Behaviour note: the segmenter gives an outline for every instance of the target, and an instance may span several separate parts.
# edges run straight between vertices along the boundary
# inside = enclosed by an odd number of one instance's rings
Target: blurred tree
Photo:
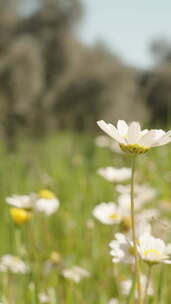
[[[161,126],[165,126],[165,127],[170,123],[171,105],[171,63],[169,64],[163,64],[161,65],[151,72],[145,75],[144,76],[143,87],[142,85],[143,91],[143,95],[148,107],[150,111],[151,120],[153,124],[154,125],[158,125],[160,123]]]
[[[150,115],[152,123],[158,125],[160,122],[161,126],[166,126],[170,123],[171,111],[171,43],[166,39],[157,39],[152,42],[150,46],[150,51],[154,58],[155,64],[151,69],[147,72],[142,73],[140,80],[140,87],[141,89],[148,108],[150,111]]]
[[[54,1],[50,0],[42,1],[39,10],[35,10],[34,14],[27,17],[20,15],[20,6],[21,2],[17,0],[9,0],[5,2],[0,0],[0,8],[2,8],[0,12],[1,27],[0,34],[0,76],[1,82],[0,86],[1,92],[1,102],[3,110],[2,120],[4,133],[10,148],[13,146],[15,136],[21,124],[35,133],[35,129],[42,133],[45,126],[44,119],[46,122],[44,110],[44,96],[51,90],[54,85],[54,80],[65,68],[65,41],[66,31],[71,32],[71,23],[76,24],[76,16],[81,13],[81,8],[77,0],[67,1]]]
[[[157,65],[158,63],[160,64],[164,62],[171,61],[171,43],[168,39],[164,38],[160,38],[151,42],[150,46],[150,50],[151,54],[153,57]]]
[[[147,116],[145,107],[137,85],[138,71],[122,63],[120,58],[110,52],[102,41],[90,48],[84,46],[74,38],[73,30],[78,24],[83,12],[79,0],[40,0],[30,14],[22,13],[23,1],[10,0],[0,13],[1,28],[0,33],[0,98],[2,111],[0,115],[3,123],[3,131],[10,150],[14,145],[17,133],[26,134],[41,135],[45,132],[59,128],[71,128],[81,131],[96,128],[95,120],[102,119],[117,120],[118,117],[129,120],[136,119],[140,120]]]

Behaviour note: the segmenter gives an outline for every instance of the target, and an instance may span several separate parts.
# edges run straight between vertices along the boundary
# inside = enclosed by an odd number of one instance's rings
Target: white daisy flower
[[[125,295],[129,295],[131,290],[132,286],[133,283],[131,279],[127,279],[129,280],[122,280],[120,284],[121,288],[121,292]],[[145,290],[147,282],[147,277],[143,274],[142,274],[140,279],[142,291],[143,295],[145,292]],[[148,288],[148,294],[149,296],[154,294],[154,290],[151,281]],[[136,298],[138,298],[138,295],[137,290],[135,294]]]
[[[13,195],[9,197],[6,198],[7,205],[8,204],[14,206],[18,208],[27,209],[31,209],[35,206],[34,205],[36,198],[36,194],[32,193],[28,195]]]
[[[122,233],[116,233],[115,235],[115,239],[110,242],[109,245],[112,250],[111,249],[110,253],[113,257],[112,262],[115,263],[126,263],[131,264],[129,263],[134,263],[135,259],[134,254],[134,250],[132,241]]]
[[[141,130],[140,124],[137,122],[133,122],[129,125],[123,120],[119,120],[117,123],[117,128],[113,125],[102,120],[97,122],[98,126],[118,143],[123,151],[126,152],[137,154],[141,154],[147,152],[150,148],[159,146],[164,145],[170,142],[171,140],[171,130],[167,132],[160,130],[154,129],[150,130],[144,129],[146,130]]]
[[[63,269],[62,274],[65,278],[72,280],[76,283],[79,283],[83,278],[87,278],[90,277],[90,273],[86,270],[78,266],[73,266],[70,268]]]
[[[35,204],[35,209],[37,212],[41,212],[49,216],[50,215],[57,211],[59,207],[59,201],[56,197],[56,199],[45,199],[41,198],[37,200]]]
[[[57,211],[59,207],[60,203],[56,196],[50,191],[45,189],[46,190],[41,190],[37,196],[37,198],[35,204],[35,211],[44,213],[45,214],[49,216],[50,215]]]
[[[113,257],[112,262],[114,263],[118,263],[122,262],[123,263],[134,263],[135,261],[135,251],[132,240],[131,241],[132,234],[128,233],[128,235],[127,235],[120,233],[116,233],[115,235],[115,239],[110,242],[109,246],[112,250],[111,249],[110,253]],[[137,221],[136,226],[137,248],[138,247],[139,241],[140,238],[142,234],[146,234],[151,232],[151,225],[146,221],[142,219],[142,223],[141,221]],[[124,220],[124,215],[123,218]]]
[[[108,181],[114,183],[122,182],[127,180],[131,178],[131,169],[129,168],[121,168],[107,167],[105,168],[101,168],[97,171],[99,175]]]
[[[27,265],[26,265],[24,261],[22,261],[19,257],[8,254],[3,256],[2,256],[0,260],[0,272],[5,272],[9,271],[13,273],[19,273],[26,274],[28,271],[29,270]]]
[[[164,242],[163,240],[154,237],[148,233],[146,233],[139,237],[138,251],[142,260],[147,263],[152,264],[162,263],[171,264],[171,260],[169,260],[169,250],[167,246]]]
[[[106,203],[104,202],[96,206],[93,210],[93,216],[97,218],[101,223],[110,225],[119,223],[121,220],[120,210],[119,209],[117,205],[114,202],[110,202]]]

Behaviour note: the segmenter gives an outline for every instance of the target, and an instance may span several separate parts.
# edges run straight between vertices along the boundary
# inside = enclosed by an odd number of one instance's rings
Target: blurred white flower
[[[123,194],[128,194],[129,196],[130,192],[130,185],[125,185],[120,184],[116,185],[116,188],[115,188],[118,193],[122,195]],[[135,188],[134,191],[136,191],[137,184],[136,186],[135,184]]]
[[[123,262],[121,263],[126,263],[131,264],[129,263],[134,263],[135,259],[134,254],[134,249],[132,241],[122,233],[116,233],[115,235],[115,239],[110,242],[109,245],[112,250],[111,249],[110,253],[113,257],[112,262],[114,263],[118,263]]]
[[[9,271],[13,273],[20,273],[25,274],[27,273],[29,269],[27,265],[26,265],[24,261],[22,261],[19,257],[8,254],[3,256],[2,256],[0,260],[0,272],[4,272]]]
[[[130,293],[130,289],[131,291],[132,285],[133,283],[131,279],[127,279],[129,280],[122,280],[120,284],[121,288],[121,292],[125,295],[129,295]],[[142,274],[140,279],[142,291],[143,295],[145,292],[145,290],[147,281],[147,277],[143,274]],[[152,295],[154,294],[154,290],[151,281],[148,288],[148,295]],[[137,292],[137,290],[135,295],[137,299],[138,296]]]
[[[135,199],[137,203],[136,205],[141,205],[141,206],[145,203],[149,202],[154,199],[157,195],[157,190],[153,188],[152,188],[148,185],[147,184],[139,185],[136,184],[134,188],[135,198]],[[123,200],[121,201],[127,200],[128,202],[128,197],[130,202],[130,185],[118,185],[116,186],[116,190],[120,195],[120,201]],[[137,207],[138,209],[138,206]]]
[[[107,167],[105,168],[101,168],[97,171],[99,175],[108,181],[114,183],[122,182],[127,180],[131,178],[131,169],[129,168],[121,168]]]
[[[126,194],[122,194],[118,196],[118,206],[123,210],[128,213],[129,212],[130,214],[131,207],[131,203],[130,194],[124,193]],[[136,202],[135,207],[135,211],[138,211],[142,209],[143,203],[143,202],[139,200],[139,199],[135,194],[135,200]]]
[[[153,200],[154,200],[158,193],[156,189],[152,188],[146,184],[142,185],[137,185],[135,190],[136,192],[137,199],[139,204],[141,204],[152,201]]]
[[[110,225],[119,223],[121,220],[120,210],[119,209],[117,205],[114,202],[110,202],[106,203],[104,202],[96,206],[93,210],[93,216],[97,218],[101,223]]]
[[[32,193],[28,195],[12,195],[11,197],[7,197],[6,200],[7,203],[17,208],[24,209],[34,209],[34,211],[41,212],[45,213],[46,215],[50,215],[55,212],[56,212],[59,207],[59,201],[55,195],[50,191],[45,189],[45,190],[40,191],[38,194]]]
[[[149,221],[153,219],[154,218],[158,217],[160,212],[159,211],[158,209],[150,208],[151,209],[141,210],[141,213],[137,215],[138,220],[141,221],[139,220]]]
[[[44,292],[40,292],[42,293],[39,293],[38,297],[41,304],[42,303],[49,303],[50,299],[48,294]]]
[[[35,203],[35,211],[44,213],[45,214],[49,216],[50,215],[57,211],[59,207],[60,203],[56,196],[50,191],[45,189],[46,190],[42,190],[38,193],[36,202]]]
[[[138,251],[143,261],[147,263],[152,264],[162,263],[171,264],[171,260],[169,260],[169,252],[170,248],[165,244],[163,240],[154,237],[148,233],[146,233],[139,237]]]
[[[119,304],[119,303],[118,299],[114,298],[112,298],[106,303],[109,304]]]
[[[70,268],[63,269],[62,274],[65,278],[72,280],[76,283],[79,283],[83,278],[87,278],[90,277],[90,273],[86,270],[78,266],[73,266]]]
[[[102,120],[97,122],[98,126],[118,143],[123,151],[126,152],[137,154],[141,154],[147,152],[150,148],[159,146],[164,145],[170,142],[171,140],[171,130],[167,132],[160,130],[155,129],[149,130],[146,129],[142,131],[139,122],[131,122],[129,126],[124,120],[119,120],[117,123],[117,128],[113,125]]]
[[[124,212],[130,213],[131,205],[130,194],[126,193],[124,194],[120,194],[118,197],[118,206],[122,209],[126,211]],[[136,209],[139,208],[141,207],[137,205],[139,204],[135,204],[135,207]]]
[[[101,136],[97,136],[95,139],[95,142],[96,146],[101,147],[109,147],[110,145],[110,138],[106,136],[100,135]]]
[[[104,148],[102,147],[106,147],[117,153],[121,154],[125,154],[124,153],[121,149],[118,143],[113,141],[112,139],[107,136],[98,136],[95,138],[95,142],[96,146]]]
[[[6,198],[6,202],[10,205],[14,206],[18,208],[27,209],[31,209],[35,206],[34,205],[36,198],[36,194],[32,193],[28,195],[13,195],[9,197]]]
[[[59,207],[59,201],[56,197],[56,199],[45,199],[41,198],[37,200],[35,205],[35,209],[37,212],[41,212],[47,215],[50,215],[57,211]]]
[[[140,237],[140,236],[147,233],[151,233],[151,226],[147,219],[145,218],[143,218],[143,213],[141,218],[141,213],[138,215],[137,216],[135,221],[136,223],[136,234],[138,241]]]

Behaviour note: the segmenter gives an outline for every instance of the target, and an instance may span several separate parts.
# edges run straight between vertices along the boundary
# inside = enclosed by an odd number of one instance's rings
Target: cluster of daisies
[[[42,269],[42,274],[45,279],[49,277],[48,276],[54,272],[59,272],[60,270],[60,275],[62,275],[65,279],[73,281],[76,284],[80,283],[82,279],[88,278],[90,277],[90,273],[85,269],[81,267],[76,265],[69,267],[69,268],[65,266],[59,253],[59,252],[55,251],[50,254],[49,258],[45,261],[43,266]],[[29,266],[23,259],[18,256],[13,255],[9,254],[5,254],[7,255],[2,256],[0,260],[0,272],[7,274],[20,275],[29,275],[31,272],[30,264]],[[40,291],[38,294],[39,302],[42,303],[51,303],[51,296],[54,291],[54,297],[55,295],[55,291],[53,286],[50,286],[45,289]],[[36,289],[34,281],[30,281],[29,286],[30,290],[31,288]],[[3,303],[7,303],[5,299]]]
[[[30,218],[32,214],[37,212],[41,212],[48,216],[52,214],[58,210],[60,204],[59,200],[54,193],[49,190],[45,189],[44,189],[37,193],[33,193],[26,195],[13,195],[9,197],[6,198],[6,203],[10,205],[11,206],[10,211],[11,215],[16,223],[17,223],[17,215],[16,217],[14,216],[18,213],[19,214],[18,219],[20,218],[20,213],[21,215],[21,219],[23,214],[23,221],[26,220]],[[22,219],[21,222],[22,224]]]
[[[37,193],[33,193],[26,195],[13,195],[6,198],[6,202],[9,207],[9,213],[11,218],[15,225],[15,229],[17,233],[21,231],[21,227],[26,224],[32,220],[40,213],[48,217],[55,213],[58,209],[60,205],[60,201],[53,192],[47,189],[43,189]],[[60,271],[60,275],[61,275],[66,279],[71,280],[77,284],[83,279],[90,277],[90,273],[85,269],[77,265],[74,265],[70,267],[66,266],[59,252],[54,251],[50,254],[49,258],[44,261],[42,267],[42,275],[46,278],[55,270]],[[30,275],[32,271],[32,265],[29,263],[26,250],[18,250],[17,255],[7,254],[3,255],[0,259],[0,272],[5,274],[24,275]],[[40,291],[38,295],[39,301],[41,303],[48,303],[51,301],[51,297],[53,293],[53,287],[50,287],[45,290]],[[29,289],[35,289],[35,282],[29,282]],[[6,303],[6,299],[4,299],[2,303]],[[20,246],[24,246],[24,244],[19,244]]]
[[[52,214],[58,210],[60,204],[58,199],[55,194],[48,190],[44,189],[37,194],[33,193],[26,195],[13,195],[6,198],[6,203],[10,206],[9,211],[11,217],[17,228],[18,227],[28,222],[33,218],[34,214],[39,212],[43,213],[48,216]],[[26,264],[20,257],[10,254],[6,254],[0,258],[0,272],[8,272],[25,274],[29,272],[29,268]]]
[[[28,222],[32,219],[35,214],[41,212],[48,216],[52,214],[58,210],[60,203],[58,199],[53,192],[46,189],[44,189],[37,194],[33,193],[26,195],[13,195],[6,198],[6,203],[10,206],[9,213],[12,219],[16,226],[16,228]],[[5,272],[18,273],[25,274],[29,272],[29,268],[23,260],[18,256],[7,254],[0,258],[0,272]]]
[[[114,225],[115,234],[113,240],[109,243],[110,251],[113,263],[131,264],[135,264],[135,248],[133,243],[131,229],[132,229],[131,210],[131,186],[127,183],[131,178],[131,168],[120,168],[109,167],[105,168],[101,168],[96,172],[104,179],[114,185],[114,189],[117,194],[117,201],[103,202],[93,208],[93,216],[102,223],[108,225]],[[151,205],[158,195],[158,191],[145,184],[141,185],[135,183],[134,188],[135,211],[136,246],[139,259],[147,264],[150,269],[152,266],[160,263],[171,264],[171,244],[167,244],[161,239],[156,237],[153,225],[152,226],[153,219],[159,218],[159,210],[155,209],[150,209]],[[150,130],[146,129],[142,130],[138,122],[132,122],[129,126],[125,121],[119,120],[116,127],[112,124],[101,121],[97,122],[98,126],[110,137],[110,139],[104,136],[99,136],[96,140],[96,145],[100,147],[108,147],[114,151],[123,154],[130,154],[135,158],[139,155],[147,152],[152,148],[164,145],[171,141],[171,130],[167,132],[160,130]],[[152,296],[154,291],[152,284],[143,273],[141,274],[140,281],[142,292]],[[129,280],[121,282],[121,289],[125,295],[128,295],[134,283],[130,278]],[[135,292],[135,297],[138,297],[137,292]],[[113,299],[116,303],[118,299]],[[112,142],[111,138],[115,140]]]

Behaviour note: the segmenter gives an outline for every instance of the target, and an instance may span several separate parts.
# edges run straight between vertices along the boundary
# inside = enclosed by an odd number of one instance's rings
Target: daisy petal
[[[139,144],[146,147],[151,147],[155,141],[156,131],[154,130],[150,130],[148,133],[141,137],[140,141],[139,139]]]
[[[98,121],[97,123],[100,128],[111,137],[116,140],[116,141],[120,143],[125,144],[125,140],[120,136],[119,135],[117,129],[111,124],[107,124],[105,121],[101,120],[102,121]]]
[[[153,143],[153,146],[159,146],[164,145],[170,142],[171,138],[170,135],[171,137],[171,129],[170,132],[169,130],[166,134],[163,130],[164,134],[165,135],[158,137],[160,138],[156,138],[158,139]]]
[[[128,133],[128,127],[127,123],[123,120],[118,120],[117,124],[117,128],[120,136],[126,136]]]
[[[141,135],[141,128],[139,123],[137,122],[132,122],[129,127],[128,132],[128,143],[131,144],[136,144],[138,141]]]
[[[171,142],[171,138],[170,137],[167,137],[163,138],[163,139],[159,141],[158,146],[161,146],[166,144],[170,142]]]

